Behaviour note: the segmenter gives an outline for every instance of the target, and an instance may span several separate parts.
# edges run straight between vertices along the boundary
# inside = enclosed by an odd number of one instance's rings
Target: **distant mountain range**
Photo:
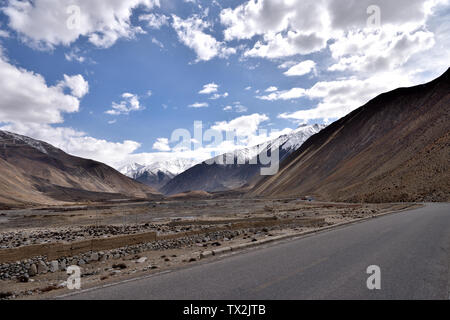
[[[429,83],[409,88],[402,88],[380,95],[360,108],[332,124],[310,139],[284,161],[278,174],[259,181],[247,196],[280,197],[294,197],[313,196],[319,199],[337,201],[368,202],[441,201],[450,201],[450,68],[444,75]]]
[[[81,201],[93,201],[132,198],[152,198],[161,196],[156,190],[126,177],[107,165],[91,160],[84,159],[72,156],[58,149],[47,143],[9,132],[0,130],[0,203],[11,205],[48,204],[56,204]]]
[[[207,192],[219,192],[220,196],[245,194],[246,197],[282,198],[287,197],[303,198],[308,196],[328,201],[366,202],[450,201],[450,68],[444,75],[429,83],[410,88],[402,88],[380,95],[352,113],[330,125],[305,125],[264,145],[262,154],[260,146],[245,148],[210,160],[196,165],[194,160],[176,159],[145,166],[137,164],[126,166],[117,171],[102,163],[72,156],[44,142],[9,132],[0,131],[0,205],[58,204],[79,202],[137,198],[146,199],[162,198],[156,187],[167,195],[180,194],[178,198],[215,196]],[[266,166],[257,161],[269,148],[279,151],[280,170],[273,176],[260,176],[260,169]],[[219,160],[225,156],[234,160],[234,164],[221,164]]]
[[[266,167],[259,161],[252,161],[258,159],[262,146],[254,146],[254,147],[237,150],[235,152],[221,155],[207,162],[203,162],[191,168],[176,176],[161,188],[160,191],[167,195],[171,195],[181,193],[188,191],[196,191],[200,190],[210,192],[224,191],[242,187],[248,184],[254,179],[259,179],[261,167]],[[287,135],[283,135],[267,144],[267,148],[271,148],[278,149],[280,161],[299,148],[308,138],[324,129],[326,125],[317,124],[312,125],[303,125]],[[225,156],[233,160],[234,164],[222,164],[217,159]],[[207,164],[211,162],[216,162],[213,164]],[[258,164],[250,164],[254,162]]]
[[[143,165],[136,163],[123,166],[119,170],[121,173],[129,177],[154,188],[158,190],[160,189],[172,179],[179,174],[194,166],[198,161],[190,159],[179,159],[155,162],[149,165]]]

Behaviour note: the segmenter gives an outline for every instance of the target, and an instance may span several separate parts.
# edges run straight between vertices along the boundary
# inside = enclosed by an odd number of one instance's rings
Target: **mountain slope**
[[[72,156],[46,143],[5,131],[0,131],[0,203],[13,204],[53,204],[53,203],[131,197],[144,198],[158,194],[155,190],[124,176],[110,167],[98,162]]]
[[[188,191],[199,190],[211,192],[224,191],[241,187],[258,178],[262,166],[259,161],[255,164],[250,164],[252,160],[257,159],[260,148],[257,146],[240,150],[224,155],[219,156],[213,159],[223,158],[225,156],[235,160],[233,165],[221,164],[217,161],[213,164],[208,164],[204,162],[193,167],[178,175],[164,186],[161,190],[164,194],[172,195]],[[300,147],[311,135],[315,134],[324,128],[324,125],[303,125],[289,134],[281,136],[268,144],[269,148],[273,145],[274,147],[279,149],[279,156],[281,160]]]
[[[121,173],[137,181],[145,184],[159,190],[172,179],[177,175],[189,169],[197,163],[195,160],[189,159],[173,159],[175,160],[160,161],[147,165],[141,165],[136,163],[125,166],[119,169]]]
[[[401,201],[450,201],[450,172],[449,168],[450,150],[450,68],[445,74],[430,83],[410,88],[401,88],[379,96],[309,139],[305,144],[282,163],[282,168],[278,174],[260,181],[249,194],[249,196],[267,196],[271,197],[312,195],[324,200],[380,202]]]

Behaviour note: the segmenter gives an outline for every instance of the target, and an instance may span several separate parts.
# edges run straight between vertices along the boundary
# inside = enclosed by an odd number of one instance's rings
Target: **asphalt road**
[[[449,299],[450,261],[450,204],[431,204],[423,208],[382,217],[365,222],[347,226],[292,241],[272,245],[206,263],[196,265],[169,273],[81,293],[65,298],[74,299],[213,299],[239,300],[244,299],[443,299]],[[366,271],[369,265],[378,265],[381,269],[381,290],[368,290],[366,282],[369,275]]]

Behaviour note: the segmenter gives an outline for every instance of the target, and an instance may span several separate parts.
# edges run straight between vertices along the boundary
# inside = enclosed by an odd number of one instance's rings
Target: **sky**
[[[367,102],[379,94],[399,87],[416,85],[436,78],[448,69],[450,59],[450,4],[448,0],[251,0],[247,1],[155,0],[0,0],[0,128],[46,141],[74,155],[97,160],[118,168],[128,163],[149,164],[156,161],[178,158],[192,158],[200,161],[236,148],[236,141],[224,141],[214,144],[195,132],[195,125],[201,123],[204,132],[209,129],[237,132],[239,145],[254,145],[304,124],[331,123]],[[189,145],[180,145],[174,137],[190,134]]]

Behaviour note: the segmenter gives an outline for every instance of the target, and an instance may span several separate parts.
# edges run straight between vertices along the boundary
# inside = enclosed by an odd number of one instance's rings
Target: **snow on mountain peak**
[[[177,175],[183,172],[197,164],[199,162],[192,159],[186,159],[181,158],[177,159],[162,161],[158,161],[147,165],[143,165],[136,163],[129,164],[122,167],[118,170],[123,174],[134,179],[142,175],[147,172],[147,173],[156,175],[160,172],[164,173],[168,175],[173,176]]]

